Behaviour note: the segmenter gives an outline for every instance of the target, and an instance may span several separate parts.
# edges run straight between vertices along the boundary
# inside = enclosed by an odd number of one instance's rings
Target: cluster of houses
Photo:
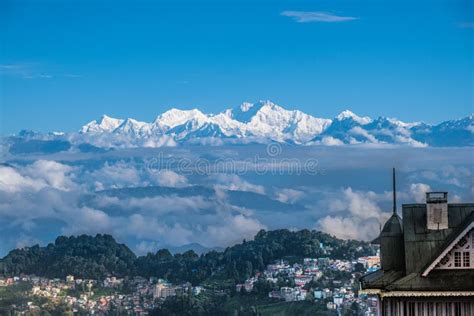
[[[307,299],[316,300],[327,302],[327,309],[337,309],[344,305],[348,306],[355,302],[363,306],[370,305],[366,300],[358,297],[355,292],[357,285],[357,273],[355,273],[357,263],[363,266],[363,271],[374,271],[380,268],[380,256],[370,256],[368,257],[362,257],[352,261],[332,259],[326,257],[318,258],[305,258],[302,264],[298,263],[290,264],[286,261],[280,260],[268,265],[263,273],[258,273],[241,284],[237,284],[236,289],[239,292],[245,291],[250,292],[252,291],[256,282],[262,279],[272,283],[276,286],[279,281],[293,286],[281,286],[269,292],[268,297],[289,302],[307,300]],[[347,272],[351,277],[347,280],[341,280],[329,277],[330,271],[334,271]],[[312,281],[321,281],[313,284],[323,284],[327,287],[318,287],[316,288],[305,286]]]
[[[194,295],[200,294],[203,288],[199,286],[192,287],[190,283],[186,283],[179,285],[174,285],[161,279],[152,278],[148,279],[137,277],[127,281],[127,286],[132,290],[127,294],[123,294],[124,279],[113,277],[109,277],[102,281],[93,280],[75,279],[74,276],[68,276],[64,279],[50,279],[26,275],[26,276],[6,278],[0,278],[0,287],[5,286],[11,286],[21,283],[27,283],[31,285],[30,296],[47,298],[54,304],[64,303],[72,308],[73,312],[84,311],[93,314],[105,314],[113,308],[119,310],[130,312],[137,315],[143,315],[147,313],[146,311],[155,308],[162,301],[168,297],[185,293],[190,293]],[[17,307],[24,311],[29,310],[29,311],[40,310],[39,306],[35,306],[32,301],[22,307]]]
[[[64,279],[50,279],[33,276],[23,276],[8,278],[0,278],[0,286],[10,286],[24,281],[32,286],[29,295],[48,298],[52,303],[64,303],[71,307],[73,311],[86,311],[90,313],[106,313],[112,309],[125,311],[140,315],[146,314],[146,311],[154,308],[168,297],[182,294],[199,295],[204,289],[200,286],[193,286],[188,282],[181,284],[173,284],[162,279],[137,277],[127,280],[114,277],[109,277],[102,281],[83,279],[78,279],[73,276],[68,276]],[[257,281],[262,279],[275,284],[274,290],[268,292],[268,297],[289,302],[309,299],[318,300],[327,304],[327,309],[335,309],[357,302],[362,306],[371,304],[366,299],[362,300],[354,293],[357,277],[355,270],[356,265],[362,266],[364,271],[374,271],[380,267],[380,258],[376,256],[359,258],[354,261],[331,259],[326,257],[316,258],[305,258],[302,263],[290,264],[286,261],[280,260],[268,265],[264,271],[248,279],[243,283],[236,286],[237,292],[252,292]],[[347,272],[351,277],[344,280],[337,278],[331,277],[331,271]],[[30,302],[24,308],[31,310],[39,307]],[[306,286],[313,281],[317,282],[310,287]],[[126,286],[129,291],[122,291]]]

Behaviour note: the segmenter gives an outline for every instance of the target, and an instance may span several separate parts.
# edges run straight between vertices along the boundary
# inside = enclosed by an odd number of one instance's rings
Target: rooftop
[[[380,270],[364,275],[360,280],[363,289],[377,289],[385,291],[436,291],[442,290],[463,291],[473,291],[472,283],[465,280],[474,279],[474,266],[454,269],[436,269],[440,256],[445,256],[459,239],[461,234],[469,233],[474,224],[474,203],[457,203],[447,204],[448,225],[446,229],[432,230],[427,228],[427,204],[416,203],[402,205],[403,220],[394,213],[386,222],[380,235],[375,241],[379,242],[383,238],[391,237],[401,234],[403,235],[403,248],[390,248],[390,256],[405,259],[405,268],[399,271],[391,270]],[[387,250],[381,249],[382,258]]]

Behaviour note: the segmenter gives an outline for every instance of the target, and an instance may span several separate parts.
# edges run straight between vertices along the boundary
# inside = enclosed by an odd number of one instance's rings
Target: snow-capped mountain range
[[[359,144],[382,145],[404,145],[420,147],[433,146],[474,146],[474,120],[473,115],[457,120],[446,121],[436,125],[431,125],[420,122],[408,123],[391,118],[381,117],[375,119],[358,116],[347,109],[332,119],[314,117],[298,110],[288,110],[269,101],[260,101],[256,103],[243,103],[239,106],[222,112],[216,115],[203,113],[197,109],[187,110],[171,109],[161,114],[152,122],[141,122],[130,118],[124,119],[111,118],[105,115],[84,125],[78,133],[66,134],[57,137],[66,137],[72,143],[88,143],[100,147],[148,147],[175,146],[181,144],[211,144],[260,143],[277,142],[304,145],[354,145]]]
[[[289,141],[300,144],[310,142],[315,136],[320,134],[331,124],[332,120],[317,118],[297,110],[289,111],[269,101],[261,101],[255,104],[249,103],[244,103],[238,107],[230,109],[216,115],[205,114],[196,109],[185,111],[173,108],[160,115],[151,123],[141,122],[129,118],[125,120],[112,118],[104,115],[101,119],[92,121],[81,128],[80,133],[88,135],[113,134],[142,140],[164,136],[170,136],[176,142],[193,141],[197,139],[211,138],[224,139],[236,139],[269,140],[281,142]]]

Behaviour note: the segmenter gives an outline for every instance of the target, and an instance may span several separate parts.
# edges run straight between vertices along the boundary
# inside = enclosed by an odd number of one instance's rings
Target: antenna
[[[393,185],[393,214],[395,215],[397,214],[396,199],[396,183],[395,168],[393,168],[392,171],[393,171],[392,175]]]

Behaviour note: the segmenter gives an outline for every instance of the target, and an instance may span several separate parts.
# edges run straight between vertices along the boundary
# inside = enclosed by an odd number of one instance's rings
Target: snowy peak
[[[204,123],[207,121],[208,117],[200,111],[196,109],[188,110],[181,110],[173,108],[158,116],[155,120],[153,124],[167,130],[178,126],[184,124],[188,121],[192,120],[196,120]]]
[[[246,102],[235,108],[227,110],[221,114],[236,122],[241,125],[239,134],[245,134],[259,137],[268,138],[279,141],[288,141],[298,143],[303,143],[309,140],[317,134],[322,132],[331,122],[331,120],[317,118],[297,110],[288,110],[268,100],[262,100],[254,104]],[[235,126],[237,124],[226,124]]]
[[[102,115],[102,117],[98,120],[94,120],[83,126],[80,131],[82,133],[92,133],[111,132],[117,128],[117,127],[123,123],[123,120],[110,117],[106,115]]]
[[[252,108],[254,107],[254,104],[247,102],[243,102],[240,106],[240,108],[239,106],[241,112],[247,112]]]
[[[472,114],[468,116],[467,117],[455,120],[446,121],[439,125],[441,127],[439,128],[448,129],[454,129],[452,128],[459,129],[466,129],[474,133],[474,115]]]
[[[117,134],[134,135],[138,136],[139,135],[147,134],[151,127],[148,123],[135,120],[135,119],[128,118],[122,122],[113,132]]]
[[[369,116],[361,117],[353,113],[352,111],[348,110],[344,110],[338,115],[337,115],[335,119],[339,121],[347,120],[349,119],[354,121],[362,125],[364,125],[368,124],[372,122],[372,120]]]
[[[240,122],[245,123],[250,122],[255,115],[261,110],[265,107],[272,108],[276,105],[269,101],[260,101],[254,104],[247,102],[242,103],[241,105],[233,109],[230,109],[225,112],[233,119]]]

